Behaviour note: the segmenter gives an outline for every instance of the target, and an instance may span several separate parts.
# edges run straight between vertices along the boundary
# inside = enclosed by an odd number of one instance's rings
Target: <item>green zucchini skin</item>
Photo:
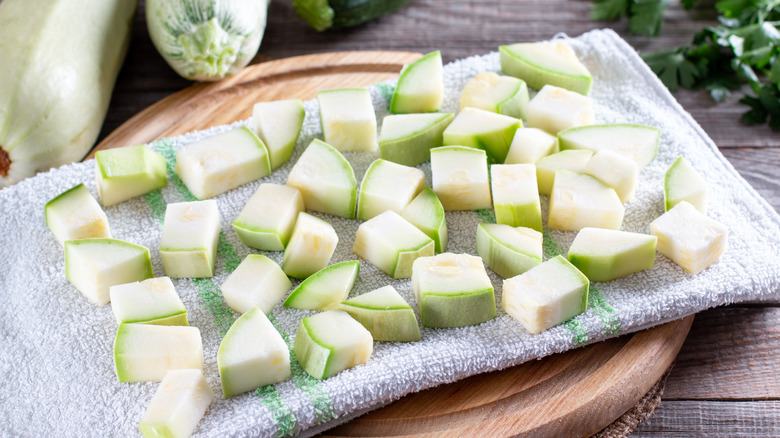
[[[327,29],[336,29],[355,26],[394,12],[414,0],[293,0],[293,4],[298,14],[302,18],[314,29],[318,31],[323,31]]]
[[[132,21],[137,5],[137,0],[3,0],[0,4],[0,187],[11,185],[38,172],[82,159],[95,143],[107,111],[115,81],[125,57],[130,38]]]
[[[152,42],[169,65],[180,75],[185,78],[198,81],[216,81],[236,73],[250,62],[257,52],[265,31],[269,0],[146,0],[147,26]]]

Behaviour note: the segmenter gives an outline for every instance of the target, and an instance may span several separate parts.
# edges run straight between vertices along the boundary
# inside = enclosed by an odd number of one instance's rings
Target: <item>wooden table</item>
[[[687,42],[696,30],[713,23],[715,14],[702,6],[689,14],[676,5],[668,11],[663,36],[654,39],[628,36],[626,23],[593,22],[589,18],[589,1],[538,0],[534,1],[502,0],[418,0],[394,14],[356,28],[317,34],[297,18],[289,0],[273,0],[269,12],[269,22],[260,52],[253,62],[313,53],[353,50],[392,50],[422,52],[441,50],[445,62],[471,55],[495,50],[499,44],[547,39],[561,31],[575,36],[594,28],[613,27],[639,51],[652,51]],[[667,382],[662,402],[651,418],[637,428],[631,436],[780,436],[780,306],[780,302],[734,305],[705,311],[698,315]],[[735,167],[776,209],[780,211],[780,135],[766,127],[746,127],[739,122],[739,114],[745,110],[733,95],[725,104],[716,105],[702,92],[678,91],[675,96],[703,127]],[[142,1],[134,24],[133,37],[127,59],[119,77],[102,133],[101,139],[139,111],[157,101],[192,84],[176,75],[156,52],[147,35]]]

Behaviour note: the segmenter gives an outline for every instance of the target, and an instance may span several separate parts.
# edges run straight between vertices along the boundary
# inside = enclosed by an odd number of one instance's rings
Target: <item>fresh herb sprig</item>
[[[689,89],[706,89],[715,101],[719,102],[747,83],[754,95],[746,95],[739,101],[751,108],[741,116],[746,124],[768,124],[774,131],[780,131],[780,27],[780,0],[719,0],[714,6],[718,12],[718,25],[704,28],[693,36],[691,43],[683,46],[641,55],[645,61],[672,92],[680,86]],[[628,17],[630,32],[652,36],[660,34],[663,20],[663,14],[671,0],[596,0],[592,6],[591,17],[595,20],[612,20]],[[701,0],[680,0],[684,7],[690,9]]]

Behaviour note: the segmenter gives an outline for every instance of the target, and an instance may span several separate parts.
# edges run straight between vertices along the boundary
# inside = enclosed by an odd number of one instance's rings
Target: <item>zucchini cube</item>
[[[523,127],[522,120],[515,118],[476,108],[463,108],[443,132],[443,145],[449,145],[466,146],[485,150],[491,163],[504,163],[514,136],[517,130]]]
[[[102,204],[107,207],[167,186],[167,167],[165,159],[162,155],[144,145],[137,145],[98,151],[95,156],[96,162],[96,181]]]
[[[539,193],[545,195],[550,195],[552,190],[555,174],[559,170],[565,170],[582,173],[593,154],[590,150],[564,150],[541,158],[536,164],[536,171]]]
[[[577,231],[586,227],[592,227],[620,230],[625,210],[615,190],[589,175],[562,170],[556,172],[550,199],[547,227],[554,229]]]
[[[217,203],[213,200],[173,203],[167,205],[160,241],[160,255],[167,276],[175,278],[204,278],[213,276],[220,229],[220,221]]]
[[[266,251],[283,251],[291,235],[298,213],[305,210],[303,198],[299,190],[290,186],[263,182],[249,199],[232,225],[241,241],[246,245],[253,248]]]
[[[589,93],[592,82],[592,76],[588,70],[577,57],[573,49],[566,43],[562,41],[551,41],[547,42],[520,43],[500,46],[499,51],[501,69],[504,73],[527,81],[529,86],[539,89],[548,84],[555,85],[585,95]]]
[[[481,223],[477,227],[476,243],[477,253],[485,261],[486,266],[503,278],[509,278],[523,273],[542,262],[543,254],[543,236],[541,232],[525,227],[513,227],[508,225]]]
[[[420,193],[408,204],[401,213],[402,217],[414,225],[435,241],[435,253],[441,253],[445,251],[448,243],[448,235],[447,226],[444,209],[436,194],[429,187],[424,187]]]
[[[155,438],[163,436],[178,437],[190,437],[215,397],[205,378],[202,371],[197,369],[178,369],[168,371],[158,387],[138,427],[145,438]]]
[[[365,88],[341,88],[320,91],[317,95],[319,106],[322,129],[325,141],[341,152],[373,151],[377,149],[377,124],[375,112],[369,91]]]
[[[543,130],[551,134],[555,134],[566,129],[594,123],[594,115],[593,104],[591,99],[579,93],[551,85],[544,85],[540,91],[531,99],[528,105],[528,111],[527,126]]]
[[[278,264],[263,254],[248,254],[219,288],[226,302],[235,311],[242,314],[257,306],[266,314],[270,313],[276,305],[280,303],[292,286],[292,283]]]
[[[589,150],[595,153],[601,150],[609,150],[634,161],[640,171],[656,158],[660,136],[660,129],[651,126],[635,124],[623,124],[593,124],[570,128],[558,133],[559,146],[561,150],[574,149],[582,149]]]
[[[274,170],[289,160],[301,131],[305,116],[305,112],[302,101],[297,99],[255,103],[253,107],[252,119],[256,133],[266,146],[268,150],[271,170]]]
[[[377,159],[370,165],[361,183],[359,198],[357,205],[357,218],[364,221],[372,218],[385,211],[390,210],[400,213],[423,188],[425,181],[425,175],[421,170],[413,167],[406,166],[382,159]]]
[[[483,72],[478,74],[464,86],[460,99],[460,109],[472,107],[520,119],[525,119],[529,97],[527,85],[523,80],[509,76],[503,76],[493,72]]]
[[[491,168],[491,183],[493,202],[497,223],[509,225],[513,227],[528,227],[540,232],[542,231],[541,207],[535,167],[533,164],[507,164],[501,165],[493,164]]]
[[[569,249],[567,259],[592,281],[610,281],[654,266],[657,241],[655,236],[629,232],[596,228],[583,228],[578,233]]]
[[[639,169],[633,160],[624,157],[615,152],[608,150],[600,150],[593,155],[585,165],[582,172],[593,176],[608,186],[614,189],[622,203],[627,203],[632,199],[635,192],[636,184],[638,179]]]
[[[462,146],[446,146],[431,149],[432,188],[446,211],[463,210],[488,209],[492,207],[486,152],[480,149]]]
[[[134,382],[159,381],[163,379],[168,371],[174,369],[195,369],[202,370],[203,361],[202,342],[199,328],[190,326],[171,326],[144,324],[126,323],[119,326],[114,344],[114,357],[117,376],[120,382]]]
[[[409,166],[415,166],[430,160],[430,148],[442,146],[443,131],[451,122],[454,118],[454,113],[423,113],[421,114],[409,114],[389,115],[384,118],[382,124],[379,143],[379,152],[382,159]]]
[[[683,200],[689,203],[706,215],[707,208],[708,186],[706,182],[703,178],[684,157],[680,156],[669,168],[666,172],[664,178],[664,200],[665,210],[667,211]]]
[[[188,325],[187,310],[178,295],[172,282],[169,277],[161,277],[157,278],[151,278],[141,281],[112,286],[109,290],[112,309],[118,323],[144,323],[160,325]]]
[[[516,131],[505,160],[503,164],[536,164],[541,158],[559,151],[557,137],[537,128],[533,128],[527,127]]]
[[[392,285],[388,285],[342,302],[339,306],[339,309],[346,312],[366,328],[371,334],[375,341],[408,342],[421,340],[421,333],[413,309],[395,289]]]
[[[438,50],[427,54],[404,67],[401,72],[390,103],[390,112],[395,114],[432,112],[440,110],[443,99],[443,68],[441,55]]]
[[[105,213],[86,187],[82,184],[78,184],[55,197],[45,205],[45,216],[46,224],[60,243],[64,245],[64,241],[88,238],[111,238],[110,230],[107,217]]]
[[[297,359],[305,371],[314,378],[323,379],[333,376],[347,369],[367,362],[373,351],[373,340],[369,331],[345,312],[338,310],[329,310],[303,319],[298,327],[294,343],[293,351]]]
[[[339,240],[337,233],[331,224],[307,213],[301,212],[298,216],[291,238],[284,252],[282,263],[282,270],[289,276],[299,279],[303,279],[326,267],[330,262]]]

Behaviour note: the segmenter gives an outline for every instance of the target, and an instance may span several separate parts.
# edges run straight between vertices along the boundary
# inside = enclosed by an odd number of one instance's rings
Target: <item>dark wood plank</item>
[[[746,180],[774,207],[776,211],[780,212],[780,148],[735,148],[725,149],[721,148],[721,152]]]
[[[650,418],[640,425],[629,437],[634,438],[655,437],[696,437],[719,438],[748,437],[780,437],[780,424],[777,420],[780,416],[780,401],[774,400],[762,402],[747,401],[743,402],[731,402],[709,401],[705,402],[689,401],[663,401]]]
[[[708,310],[697,315],[690,332],[676,360],[675,365],[668,378],[663,398],[667,400],[709,400],[780,399],[780,353],[780,327],[777,323],[780,319],[780,308],[776,307],[729,307]]]

